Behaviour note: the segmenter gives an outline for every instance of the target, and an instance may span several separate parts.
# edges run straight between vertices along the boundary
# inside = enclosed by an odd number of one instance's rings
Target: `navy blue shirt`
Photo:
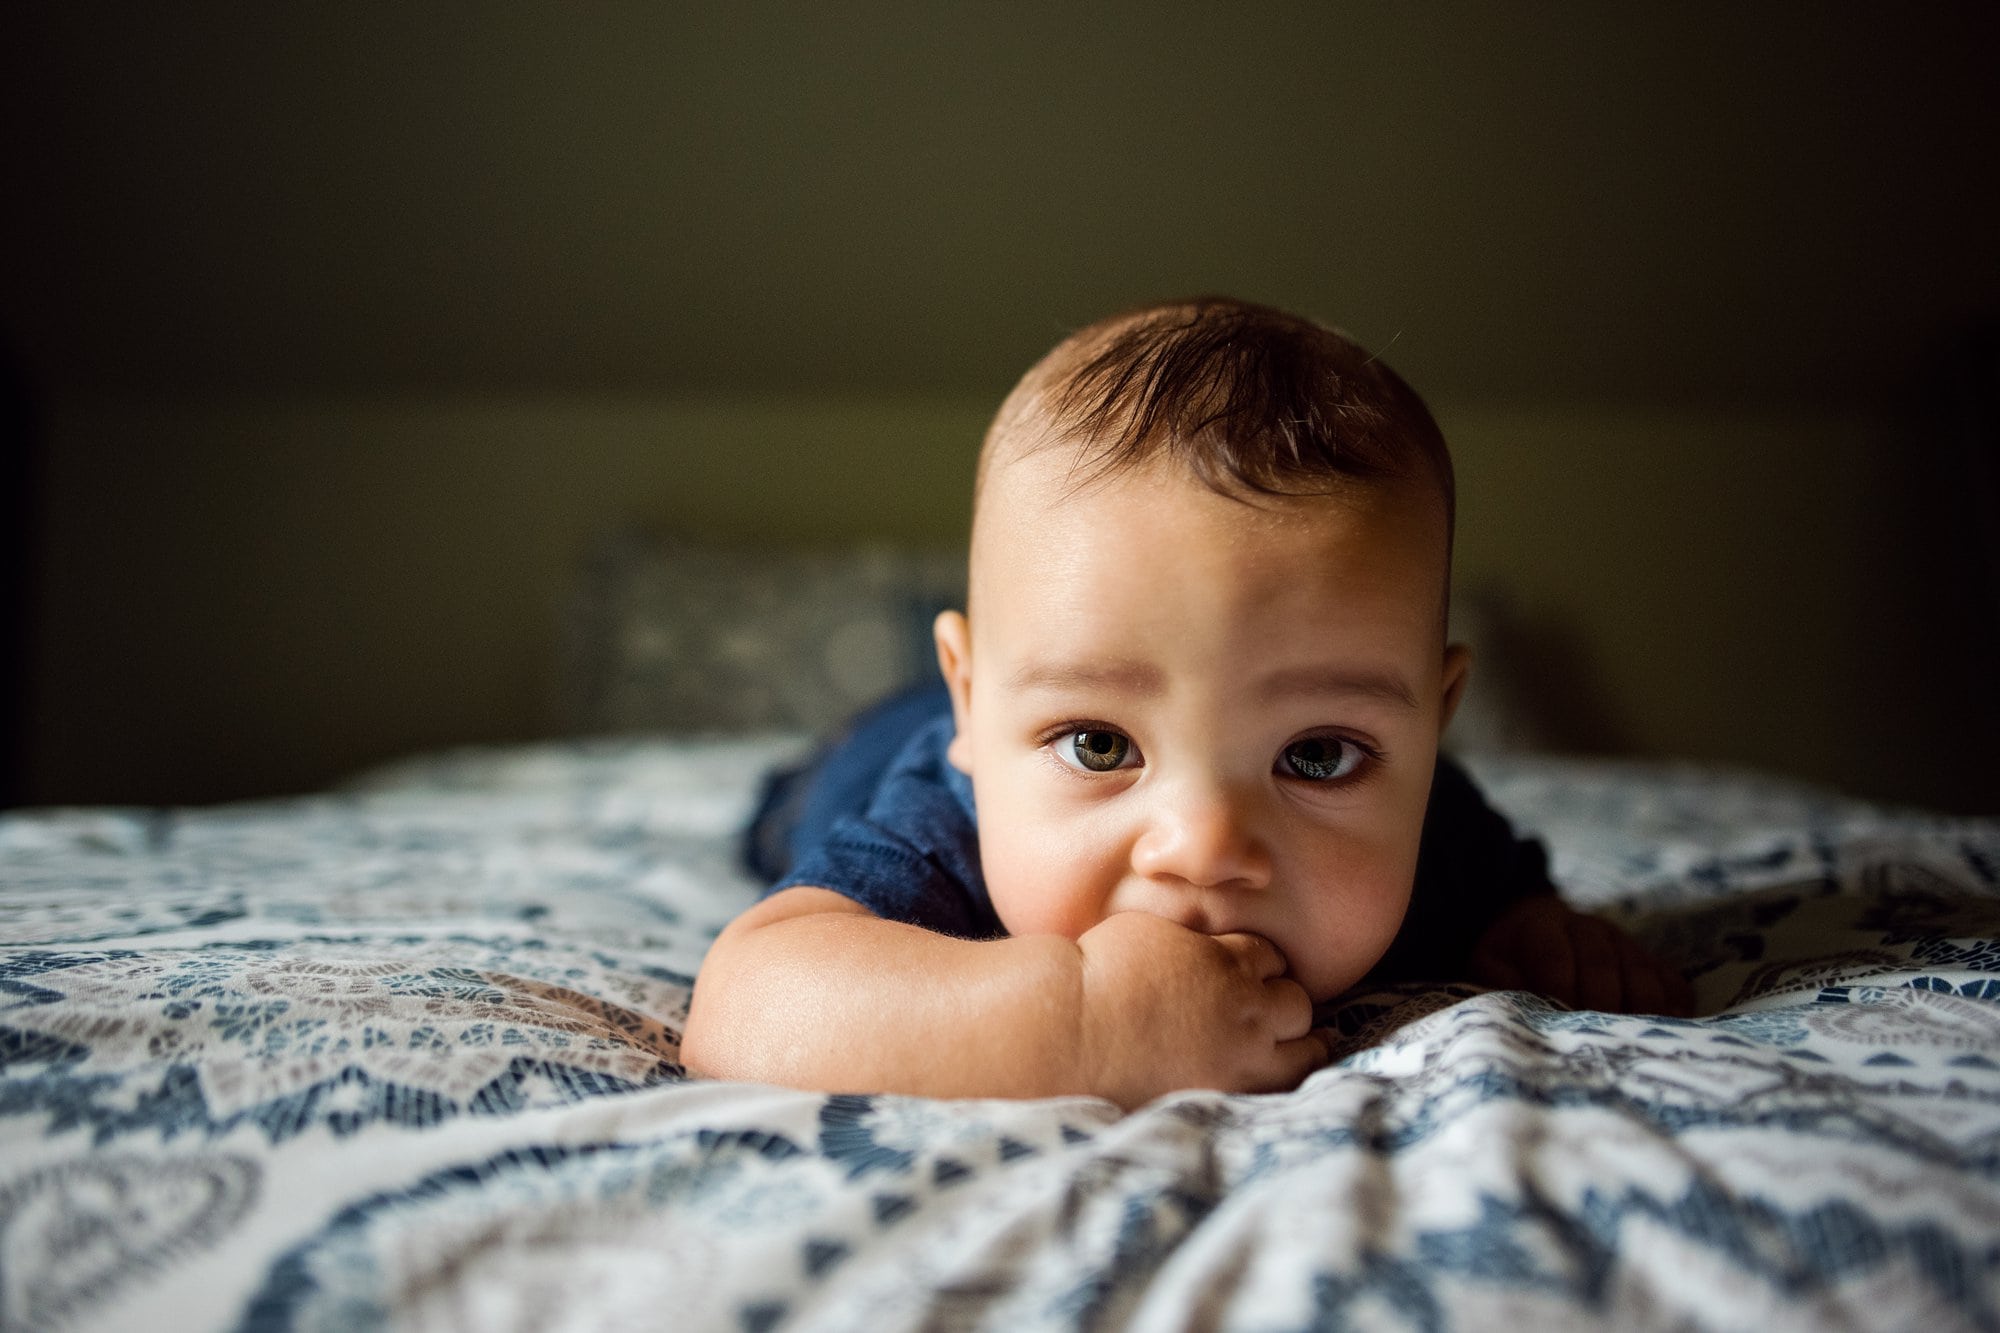
[[[771,884],[766,893],[801,885],[824,887],[855,900],[877,916],[972,940],[1004,935],[984,884],[970,779],[949,763],[945,751],[954,733],[948,697],[940,686],[893,698],[855,720],[846,733],[802,768],[774,776],[749,839],[750,868]],[[1541,844],[1518,838],[1506,819],[1490,808],[1461,768],[1440,756],[1427,809],[1411,905],[1400,931],[1371,979],[1460,979],[1473,944],[1504,907],[1524,896],[1551,891]]]

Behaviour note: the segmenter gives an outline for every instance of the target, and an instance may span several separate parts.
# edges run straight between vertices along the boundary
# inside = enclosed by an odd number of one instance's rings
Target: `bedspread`
[[[1550,841],[1556,875],[1575,899],[1618,917],[1695,978],[1702,1018],[1684,1020],[1566,1011],[1518,993],[1412,987],[1354,998],[1324,1015],[1343,1035],[1336,1061],[1287,1095],[1178,1094],[1126,1116],[1096,1099],[957,1103],[888,1096],[831,1096],[685,1079],[676,1056],[693,974],[713,933],[755,894],[734,863],[736,833],[759,774],[797,742],[757,737],[713,743],[597,742],[432,756],[324,796],[185,811],[74,809],[0,818],[0,1325],[9,1328],[1107,1328],[2000,1328],[2000,823],[1880,809],[1760,777],[1706,769],[1529,759],[1473,763],[1494,802]]]

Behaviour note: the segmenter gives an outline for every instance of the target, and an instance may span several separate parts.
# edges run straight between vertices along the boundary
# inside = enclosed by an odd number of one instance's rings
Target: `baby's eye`
[[[1306,738],[1290,743],[1281,754],[1278,766],[1280,772],[1314,782],[1334,782],[1353,776],[1370,756],[1360,744],[1337,737],[1324,736]]]
[[[1130,739],[1119,733],[1104,729],[1080,729],[1055,738],[1052,748],[1059,759],[1074,768],[1092,772],[1107,772],[1128,766],[1128,760],[1136,759]]]

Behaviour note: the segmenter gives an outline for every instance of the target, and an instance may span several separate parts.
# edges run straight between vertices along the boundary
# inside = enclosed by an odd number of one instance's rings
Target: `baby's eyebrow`
[[[1402,676],[1392,670],[1338,665],[1308,665],[1278,669],[1256,680],[1253,688],[1266,699],[1302,696],[1336,696],[1372,698],[1410,711],[1418,708],[1417,696]],[[1166,676],[1159,668],[1143,661],[1115,660],[1072,662],[1031,661],[1022,665],[1007,679],[1010,688],[1021,691],[1111,689],[1134,696],[1156,696],[1164,691]]]
[[[1113,659],[1105,661],[1077,662],[1027,662],[1008,678],[1009,686],[1016,690],[1114,689],[1131,695],[1158,695],[1165,687],[1165,675],[1157,667],[1143,662]]]
[[[1415,693],[1402,676],[1392,670],[1335,666],[1308,665],[1277,670],[1262,677],[1256,684],[1260,693],[1270,698],[1304,695],[1335,695],[1373,698],[1411,711],[1420,707]]]

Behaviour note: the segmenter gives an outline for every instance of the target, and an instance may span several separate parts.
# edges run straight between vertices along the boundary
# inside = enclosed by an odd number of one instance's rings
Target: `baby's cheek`
[[[1075,940],[1102,920],[1109,893],[1105,875],[1086,850],[1057,838],[1016,835],[990,838],[982,827],[982,861],[988,889],[997,915],[1010,936],[1054,934]]]
[[[1287,958],[1291,975],[1318,1001],[1329,999],[1357,983],[1387,952],[1404,923],[1411,897],[1411,884],[1393,873],[1383,878],[1353,881],[1314,895],[1300,906],[1296,927],[1290,934],[1291,943],[1277,941]]]

